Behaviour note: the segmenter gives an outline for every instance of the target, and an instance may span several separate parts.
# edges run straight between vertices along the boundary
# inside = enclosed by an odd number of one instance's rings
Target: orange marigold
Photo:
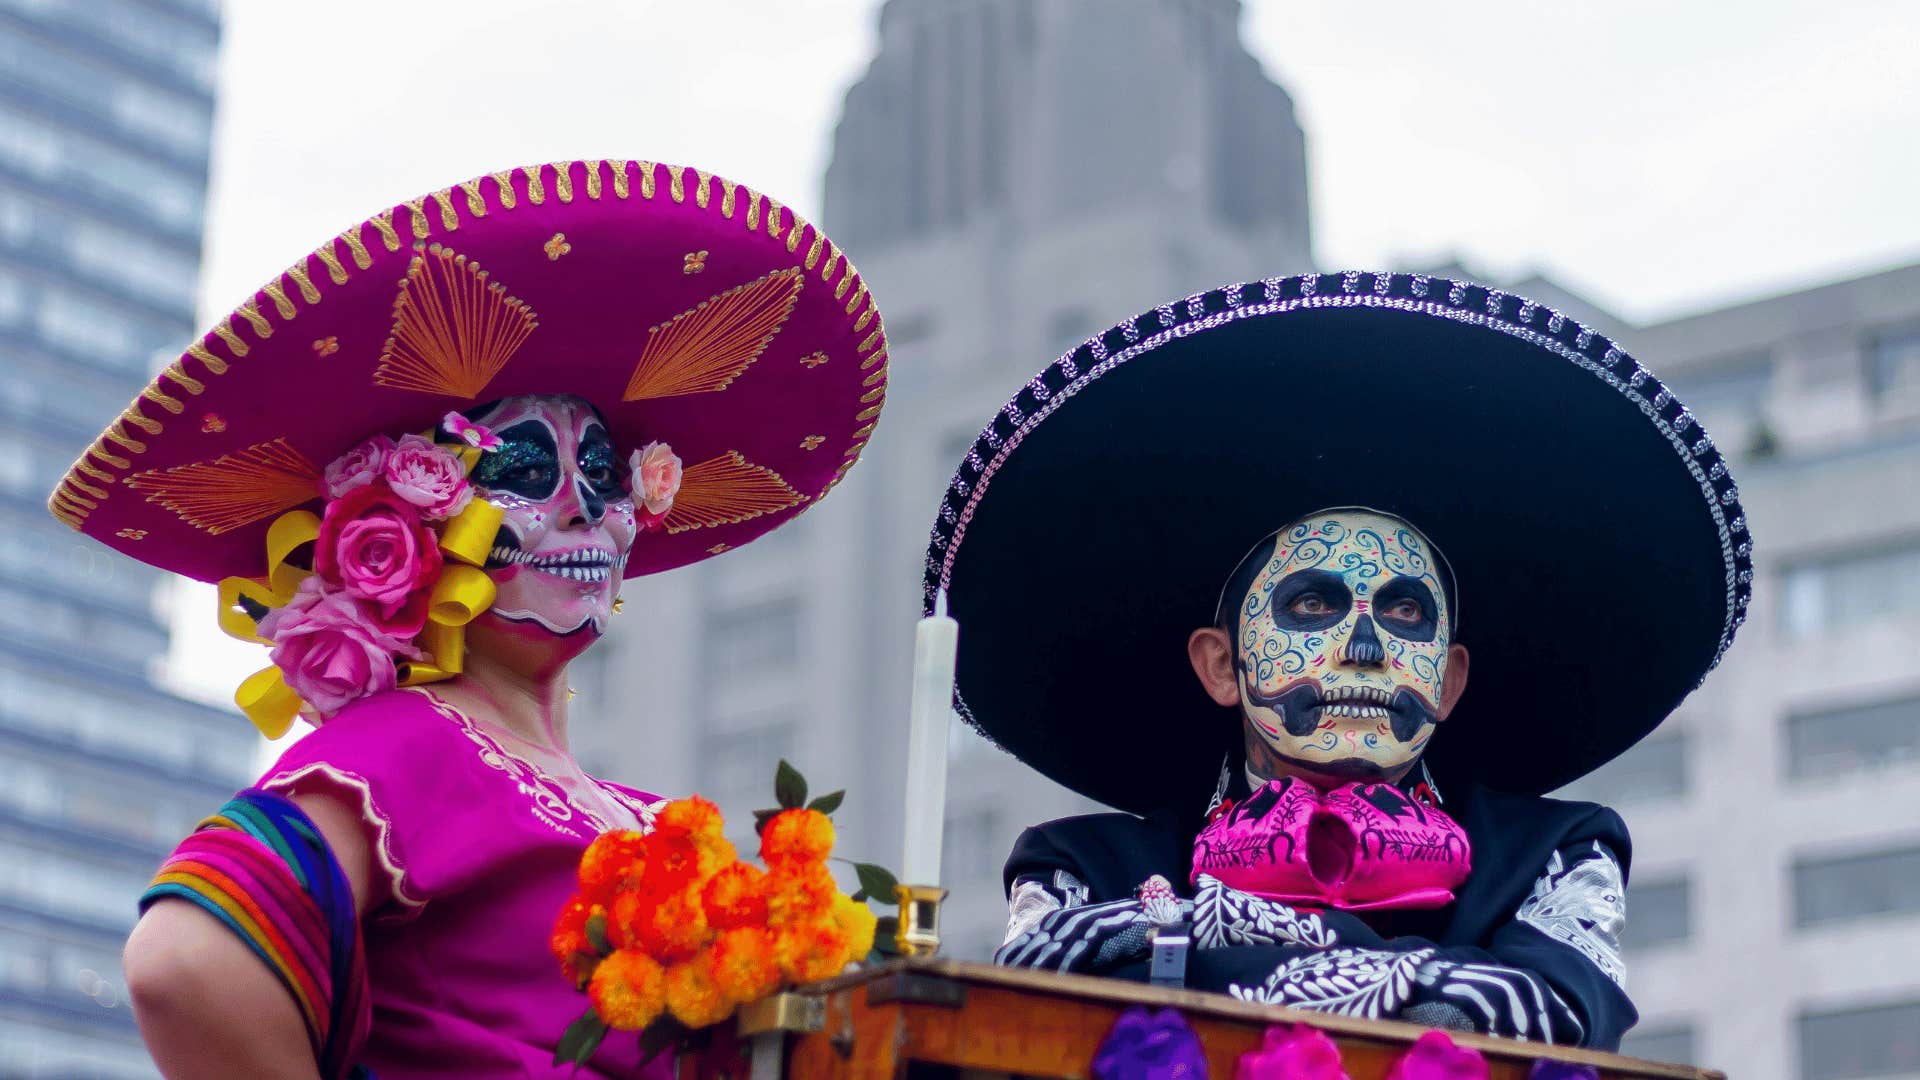
[[[678,829],[657,829],[646,836],[644,845],[645,871],[639,886],[645,891],[660,897],[680,892],[699,878],[699,850],[688,832]]]
[[[581,859],[578,870],[578,879],[582,896],[591,903],[607,904],[615,892],[638,881],[645,863],[643,853],[645,835],[632,829],[604,832],[591,843]]]
[[[665,999],[667,1011],[678,1021],[690,1028],[703,1028],[719,1022],[732,1014],[736,1004],[719,989],[713,976],[711,950],[704,950],[697,955],[668,967],[665,976]]]
[[[722,868],[709,879],[702,890],[703,907],[709,923],[714,929],[723,931],[741,927],[765,926],[768,916],[766,875],[757,867],[737,861]]]
[[[655,817],[655,829],[660,830],[682,830],[695,836],[722,837],[724,830],[723,818],[718,806],[698,794],[670,802],[660,808]]]
[[[601,962],[588,985],[588,995],[598,1015],[611,1027],[622,1030],[638,1030],[646,1027],[661,1015],[666,1003],[666,970],[653,958],[636,951],[623,949],[616,952]]]
[[[728,999],[737,1004],[746,1004],[768,996],[781,986],[781,974],[770,933],[761,927],[740,927],[722,932],[712,947],[712,971],[715,984]]]
[[[710,940],[711,935],[697,885],[661,898],[644,891],[623,893],[616,898],[609,917],[610,938],[617,947],[639,949],[665,963],[671,963],[693,955]]]
[[[578,987],[584,986],[600,958],[586,934],[586,922],[595,909],[576,894],[562,909],[550,939],[550,949],[560,964],[562,973]]]
[[[849,937],[849,951],[850,959],[857,961],[865,958],[872,949],[877,925],[877,918],[864,902],[857,902],[842,894],[836,894],[832,901],[831,914],[833,920]]]
[[[809,982],[832,977],[841,973],[852,959],[850,934],[831,919],[826,919],[791,924],[773,931],[774,953],[783,975],[795,982]]]
[[[767,822],[761,833],[760,854],[769,867],[775,867],[780,863],[796,861],[823,862],[831,852],[835,839],[835,832],[831,820],[823,813],[806,809],[790,809],[780,812]]]
[[[829,911],[833,898],[838,891],[832,875],[823,864],[815,862],[792,861],[776,865],[767,879],[768,926],[777,927],[816,919]]]

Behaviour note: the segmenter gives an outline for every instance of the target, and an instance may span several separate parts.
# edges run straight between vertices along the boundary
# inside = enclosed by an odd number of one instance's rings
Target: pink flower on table
[[[458,412],[448,412],[442,423],[443,430],[471,446],[484,451],[496,450],[502,445],[502,441],[490,428],[469,420]]]
[[[397,680],[395,656],[418,660],[423,655],[407,643],[381,630],[365,604],[316,576],[305,579],[289,604],[268,613],[259,623],[260,634],[276,643],[270,655],[289,687],[323,718],[334,714],[359,697],[393,688]]]
[[[396,494],[419,509],[426,518],[438,520],[449,518],[463,512],[472,496],[464,465],[454,453],[419,435],[410,434],[403,437],[386,459],[384,477],[389,488]]]
[[[667,444],[655,441],[631,453],[629,485],[634,499],[642,505],[650,517],[662,518],[670,509],[682,483],[683,471],[681,460]]]
[[[338,499],[351,491],[369,484],[382,476],[389,456],[395,448],[394,440],[384,435],[377,435],[368,439],[334,460],[326,468],[323,476],[325,492],[329,499]]]
[[[1409,1051],[1392,1068],[1387,1075],[1387,1080],[1486,1080],[1490,1075],[1490,1066],[1479,1052],[1470,1048],[1458,1046],[1445,1031],[1431,1030],[1419,1037]]]
[[[354,490],[327,506],[315,546],[315,572],[321,579],[366,602],[374,625],[383,633],[408,639],[420,631],[426,618],[429,594],[443,563],[436,536],[422,523],[418,509],[383,486],[372,485]]]
[[[1287,1024],[1269,1027],[1264,1034],[1261,1046],[1242,1055],[1237,1063],[1234,1080],[1350,1080],[1343,1066],[1338,1048],[1325,1033],[1307,1026]]]

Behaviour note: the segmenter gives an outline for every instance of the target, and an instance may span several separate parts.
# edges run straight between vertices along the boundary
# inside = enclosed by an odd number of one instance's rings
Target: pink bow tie
[[[1352,910],[1435,908],[1447,905],[1471,870],[1470,845],[1465,831],[1441,810],[1414,802],[1390,783],[1350,784],[1325,793],[1291,777],[1271,781],[1209,823],[1194,841],[1193,880],[1206,873],[1234,889],[1279,901]]]

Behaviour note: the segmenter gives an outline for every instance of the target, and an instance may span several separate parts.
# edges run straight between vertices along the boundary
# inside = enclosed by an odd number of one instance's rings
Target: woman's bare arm
[[[155,1063],[166,1077],[244,1076],[275,1080],[312,1080],[319,1075],[298,1005],[269,968],[226,925],[188,901],[168,897],[158,902],[139,920],[125,948],[124,967],[136,1019]],[[333,850],[350,885],[357,912],[365,913],[371,886],[370,846],[357,813],[330,795],[295,795],[295,802],[312,819]]]

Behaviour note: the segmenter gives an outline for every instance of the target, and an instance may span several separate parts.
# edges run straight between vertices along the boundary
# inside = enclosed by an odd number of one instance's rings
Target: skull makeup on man
[[[1047,777],[1119,812],[1060,819],[1025,830],[1005,864],[1010,919],[1000,963],[1176,984],[1286,1006],[1612,1049],[1635,1020],[1619,946],[1631,844],[1620,816],[1602,806],[1545,797],[1618,755],[1654,729],[1716,665],[1745,616],[1753,550],[1727,463],[1674,394],[1612,341],[1545,306],[1470,282],[1350,271],[1233,285],[1165,305],[1096,335],[1027,382],[961,461],[933,529],[925,580],[929,610],[942,592],[960,627],[955,708],[986,737]],[[1249,408],[1285,422],[1248,423]],[[1365,402],[1365,414],[1321,403]]]

